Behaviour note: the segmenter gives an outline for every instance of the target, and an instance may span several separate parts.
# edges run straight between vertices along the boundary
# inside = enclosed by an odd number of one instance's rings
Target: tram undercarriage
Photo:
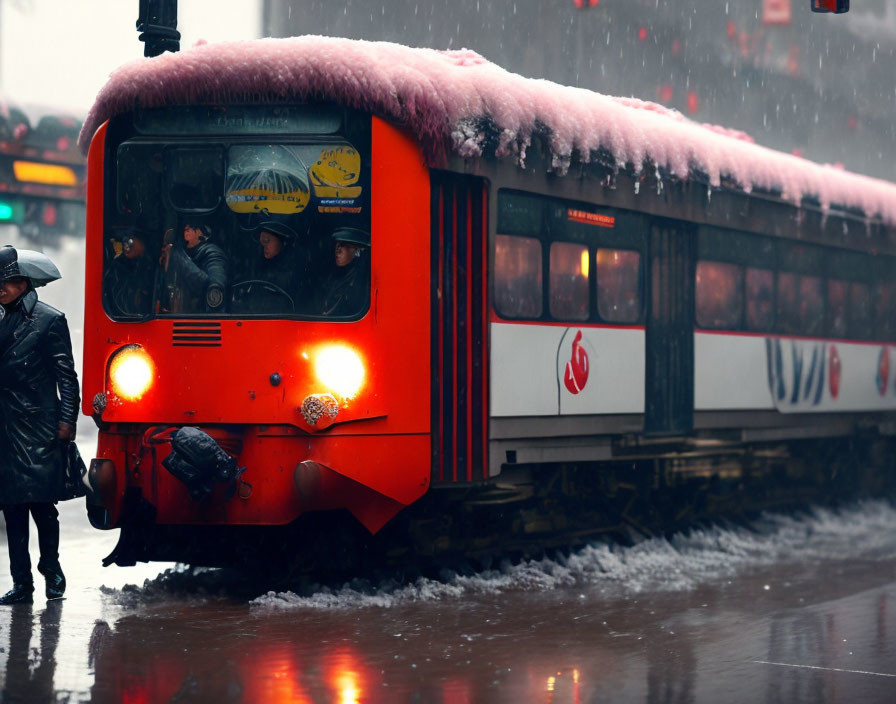
[[[206,566],[251,566],[256,573],[280,576],[355,576],[384,569],[405,573],[436,574],[442,567],[463,564],[487,565],[500,558],[516,559],[600,539],[628,543],[713,522],[747,523],[762,510],[784,511],[850,501],[866,496],[893,497],[896,492],[896,444],[891,437],[871,432],[845,438],[746,444],[699,443],[690,438],[666,438],[631,448],[629,456],[599,463],[507,464],[491,482],[462,486],[436,486],[373,536],[345,510],[308,512],[286,526],[157,525],[154,508],[134,489],[126,495],[120,541],[104,564],[132,565],[136,561],[166,560]]]

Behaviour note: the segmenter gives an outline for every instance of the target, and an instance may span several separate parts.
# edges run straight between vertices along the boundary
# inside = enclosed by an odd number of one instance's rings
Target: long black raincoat
[[[57,435],[59,421],[76,425],[80,400],[67,321],[61,312],[39,301],[35,290],[28,290],[0,322],[0,505],[53,502],[66,499],[63,457]]]

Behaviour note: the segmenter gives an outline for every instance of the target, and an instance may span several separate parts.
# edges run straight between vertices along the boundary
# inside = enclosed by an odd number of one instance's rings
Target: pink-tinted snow
[[[719,186],[724,175],[746,189],[780,190],[785,198],[797,202],[804,196],[816,197],[825,209],[832,204],[855,207],[896,224],[896,184],[832,168],[756,145],[744,133],[696,123],[663,106],[630,98],[618,98],[509,73],[470,50],[444,51],[411,48],[391,43],[310,36],[199,45],[178,53],[134,61],[118,69],[102,89],[84,124],[80,143],[85,152],[95,131],[104,120],[134,108],[189,104],[332,101],[405,123],[421,142],[428,157],[435,163],[450,149],[463,158],[480,157],[486,136],[479,129],[482,117],[490,117],[499,132],[496,156],[523,163],[537,124],[550,128],[551,170],[564,175],[572,160],[587,162],[600,147],[608,150],[620,165],[630,163],[640,170],[648,159],[681,179],[698,170],[708,174],[711,185]]]

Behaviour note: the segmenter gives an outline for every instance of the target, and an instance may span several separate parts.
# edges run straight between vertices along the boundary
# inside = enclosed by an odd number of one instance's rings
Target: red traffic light
[[[849,0],[810,0],[810,7],[813,12],[822,13],[845,13],[849,11]]]

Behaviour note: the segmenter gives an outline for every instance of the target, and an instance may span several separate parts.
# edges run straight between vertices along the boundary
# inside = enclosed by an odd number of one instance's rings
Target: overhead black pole
[[[179,51],[180,45],[180,34],[177,30],[177,0],[139,0],[139,15],[136,25],[137,31],[140,32],[139,40],[145,42],[144,56],[149,57],[158,56],[166,51],[175,52]]]

